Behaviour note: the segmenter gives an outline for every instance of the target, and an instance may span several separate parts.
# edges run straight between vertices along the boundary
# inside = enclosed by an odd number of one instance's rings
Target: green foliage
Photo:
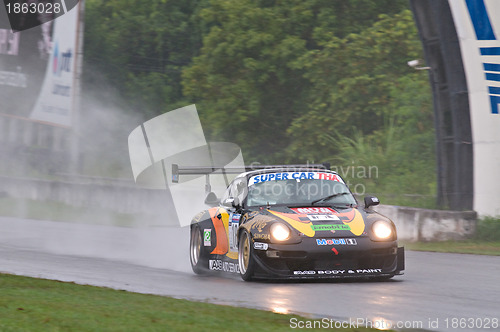
[[[490,242],[500,242],[500,219],[491,217],[485,217],[478,220],[478,222],[475,236],[475,240]]]
[[[378,178],[361,179],[368,192],[380,195],[386,203],[434,207],[435,178],[434,136],[430,88],[426,72],[413,70],[406,65],[407,61],[424,57],[407,0],[258,0],[204,0],[176,1],[154,0],[146,5],[138,0],[107,1],[87,0],[85,57],[89,66],[102,74],[116,87],[123,97],[127,108],[143,114],[145,119],[190,103],[196,103],[208,141],[230,141],[239,145],[247,162],[277,163],[326,161],[345,166],[374,166],[378,168]],[[86,81],[90,84],[99,83],[98,75],[88,74]],[[420,194],[418,200],[405,194]]]
[[[144,114],[147,119],[186,103],[182,94],[180,73],[183,66],[187,65],[198,51],[201,43],[201,27],[193,17],[206,1],[175,1],[155,0],[146,2],[137,0],[104,1],[96,0],[87,0],[86,5],[85,58],[86,71],[85,80],[89,87],[102,87],[101,76],[94,73],[103,73],[107,81],[117,89],[128,105],[128,109]]]
[[[426,73],[414,71],[405,64],[408,59],[422,57],[420,44],[416,37],[416,32],[410,11],[406,10],[394,16],[381,15],[380,20],[361,34],[351,34],[342,39],[331,37],[322,41],[323,49],[309,51],[301,60],[302,68],[307,68],[307,76],[314,87],[314,93],[310,93],[310,111],[295,119],[288,130],[291,142],[288,148],[289,155],[305,157],[309,160],[326,160],[345,169],[349,166],[367,170],[376,168],[377,177],[353,178],[352,173],[346,172],[348,180],[366,193],[376,194],[387,204],[406,205],[433,208],[435,197],[435,163],[433,117],[430,89]]]
[[[211,29],[204,37],[201,53],[183,73],[184,93],[198,104],[212,139],[233,141],[241,146],[247,159],[256,158],[260,161],[269,162],[286,159],[291,155],[299,155],[303,159],[302,151],[307,154],[306,149],[300,149],[299,153],[286,153],[289,142],[287,130],[295,119],[300,118],[311,108],[310,103],[325,96],[325,88],[329,93],[334,85],[328,85],[319,90],[314,70],[325,70],[317,66],[311,67],[311,57],[315,54],[330,58],[323,38],[337,38],[351,31],[359,31],[375,20],[380,11],[398,7],[399,1],[391,7],[374,6],[372,1],[291,1],[258,2],[248,0],[234,1],[213,0],[210,7],[203,10],[200,17]],[[297,125],[296,136],[300,140],[316,140],[317,128],[310,132],[307,127]],[[362,19],[365,15],[371,15],[369,19]]]
[[[334,165],[356,167],[360,170],[372,170],[371,175],[361,177],[346,171],[346,178],[353,184],[362,186],[357,190],[358,194],[368,194],[378,195],[384,204],[403,205],[431,208],[435,208],[435,161],[433,128],[428,126],[432,123],[432,108],[427,84],[417,78],[421,73],[416,72],[402,78],[397,81],[389,96],[393,101],[390,106],[394,108],[389,115],[384,115],[384,126],[370,134],[363,134],[360,129],[354,128],[353,133],[347,136],[336,131],[334,135],[325,135],[325,141],[337,148],[339,152],[333,155],[329,160]]]
[[[324,135],[335,132],[345,135],[351,135],[351,128],[355,127],[364,134],[370,134],[383,128],[385,119],[393,116],[395,91],[401,89],[404,82],[399,82],[404,75],[412,75],[412,79],[418,79],[428,85],[427,77],[423,75],[418,76],[406,65],[407,59],[422,58],[421,47],[410,12],[406,10],[394,16],[381,15],[379,21],[359,34],[351,34],[342,39],[318,33],[319,43],[323,48],[319,50],[312,50],[303,56],[296,66],[307,69],[306,76],[313,86],[309,95],[309,111],[294,120],[288,131],[292,141],[289,148],[291,155],[301,151],[308,151],[307,159],[323,159],[325,154],[334,154],[338,152],[337,146],[324,142]],[[424,94],[429,99],[430,93]]]
[[[247,157],[255,157],[262,158],[271,155],[276,158],[280,158],[279,152],[287,145],[283,135],[291,121],[301,110],[301,87],[307,83],[290,65],[297,57],[305,51],[306,41],[300,35],[304,32],[301,26],[308,26],[314,14],[300,1],[291,1],[288,6],[280,5],[261,7],[255,1],[247,1],[211,1],[212,6],[202,11],[201,19],[213,26],[204,38],[204,45],[199,56],[194,59],[192,65],[185,69],[183,77],[184,93],[196,102],[207,127],[209,136],[214,140],[226,140],[235,142],[241,146]]]

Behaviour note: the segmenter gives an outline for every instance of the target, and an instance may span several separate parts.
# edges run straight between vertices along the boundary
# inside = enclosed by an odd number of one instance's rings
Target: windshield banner
[[[336,181],[342,183],[344,183],[342,179],[338,175],[333,173],[319,172],[281,172],[279,173],[271,173],[261,174],[251,177],[249,181],[249,186],[253,185],[257,183],[269,181],[292,180],[314,180],[312,179],[321,180],[325,180]]]

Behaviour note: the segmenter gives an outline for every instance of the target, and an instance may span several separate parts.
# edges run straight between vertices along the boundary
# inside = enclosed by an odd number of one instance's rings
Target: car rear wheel
[[[201,230],[199,226],[196,225],[191,227],[190,246],[190,258],[192,270],[197,274],[201,274],[205,272],[205,270],[203,267],[205,260],[203,257],[203,247],[202,243],[203,241],[202,234]],[[205,267],[207,266],[205,263]]]
[[[255,261],[253,255],[254,255],[253,250],[251,238],[249,233],[244,229],[240,235],[238,247],[238,260],[241,278],[246,281],[252,280],[255,268]]]

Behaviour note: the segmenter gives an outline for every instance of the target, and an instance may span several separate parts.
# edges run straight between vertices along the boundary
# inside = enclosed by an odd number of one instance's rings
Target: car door
[[[232,253],[237,253],[238,249],[238,231],[240,224],[241,214],[241,204],[246,197],[247,187],[246,180],[245,176],[234,180],[229,187],[222,199],[222,204],[226,210],[229,215],[228,229],[227,230],[229,246],[229,251]],[[234,203],[238,203],[235,207]]]

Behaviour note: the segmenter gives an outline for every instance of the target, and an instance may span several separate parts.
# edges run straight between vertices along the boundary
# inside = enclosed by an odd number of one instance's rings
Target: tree
[[[118,90],[128,108],[149,118],[175,108],[187,104],[182,93],[180,73],[183,67],[189,64],[193,56],[198,53],[201,43],[202,27],[194,16],[208,2],[195,0],[181,1],[152,0],[147,2],[136,0],[110,0],[106,1],[90,0],[86,2],[85,61],[85,80],[88,87],[99,83],[103,77]]]
[[[363,0],[355,1],[308,0],[268,1],[241,0],[237,1],[213,0],[208,7],[201,12],[200,19],[211,28],[204,38],[201,53],[183,73],[184,94],[197,104],[212,140],[228,140],[241,145],[246,157],[266,162],[286,159],[285,152],[288,145],[286,131],[294,119],[309,110],[310,93],[315,94],[313,82],[307,75],[308,67],[300,65],[310,51],[321,51],[324,46],[318,43],[317,36],[321,30],[324,35],[341,35],[353,31],[359,31],[376,17],[376,13],[400,6],[405,2],[390,2],[393,6],[385,7],[379,2]]]
[[[350,34],[344,38],[332,36],[319,29],[316,31],[317,43],[323,48],[309,51],[297,63],[297,67],[306,71],[305,76],[312,86],[309,96],[309,111],[295,120],[288,130],[289,135],[292,141],[288,149],[289,154],[293,155],[300,151],[305,151],[308,159],[322,159],[326,155],[333,155],[339,151],[336,145],[324,138],[334,133],[351,136],[353,126],[363,134],[370,134],[383,128],[385,119],[394,113],[394,97],[390,92],[400,87],[399,78],[413,73],[406,63],[409,60],[422,57],[421,45],[417,37],[416,28],[409,10],[393,16],[381,15],[380,20],[371,27],[358,34]]]

